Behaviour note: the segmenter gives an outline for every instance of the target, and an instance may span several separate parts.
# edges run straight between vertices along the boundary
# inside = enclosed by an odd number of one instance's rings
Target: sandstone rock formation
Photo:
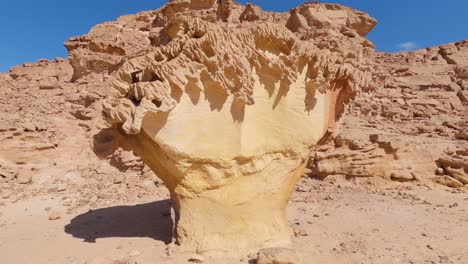
[[[268,249],[263,249],[259,251],[257,260],[256,261],[257,264],[301,264],[302,262],[301,258],[298,255],[295,251],[290,249],[284,248],[266,248]]]
[[[72,121],[56,122],[57,115],[64,106],[63,91],[71,87],[64,82],[70,79],[73,69],[65,60],[59,59],[53,62],[44,60],[11,69],[9,74],[5,74],[0,80],[1,92],[4,99],[0,103],[1,112],[0,123],[0,173],[1,177],[7,181],[16,179],[24,183],[30,182],[33,171],[39,171],[41,167],[52,166],[52,162],[60,162],[60,158],[50,160],[47,165],[41,162],[57,148],[63,148],[58,143],[65,135],[61,134],[58,128],[68,126]],[[80,137],[71,135],[70,139]],[[86,143],[86,137],[81,141]],[[45,98],[46,93],[48,98]]]
[[[103,111],[107,127],[120,127],[127,135],[119,141],[130,142],[133,149],[165,183],[171,194],[176,220],[175,239],[185,249],[199,252],[214,251],[227,251],[234,252],[271,245],[278,245],[288,242],[291,234],[285,215],[285,209],[294,186],[307,164],[311,149],[319,142],[342,112],[345,103],[361,89],[369,89],[372,73],[372,58],[374,46],[363,37],[377,22],[365,14],[339,5],[307,3],[286,13],[265,12],[253,5],[244,6],[230,1],[193,1],[172,1],[158,10],[139,14],[95,27],[85,36],[73,39],[66,44],[74,71],[73,81],[80,82],[98,76],[110,88],[106,90],[108,97],[103,104]],[[110,130],[104,127],[95,143],[101,149],[103,134]]]
[[[91,148],[93,117],[100,116],[99,110],[104,93],[100,91],[98,82],[70,82],[73,75],[73,67],[64,59],[51,60],[43,60],[12,68],[8,73],[0,74],[0,93],[3,98],[0,102],[0,172],[0,199],[12,201],[45,194],[63,192],[72,194],[62,202],[69,207],[92,206],[105,203],[114,199],[119,200],[137,197],[143,192],[154,193],[160,191],[159,181],[143,162],[130,151],[120,148],[109,155],[109,160],[99,160]]]
[[[233,252],[287,243],[291,232],[285,217],[285,209],[293,186],[308,164],[310,176],[324,178],[339,175],[354,179],[435,182],[454,188],[468,187],[468,41],[415,51],[391,54],[374,52],[374,46],[363,37],[377,22],[365,14],[339,5],[314,3],[306,3],[286,13],[267,12],[252,4],[244,6],[228,0],[180,0],[171,2],[159,9],[121,17],[114,21],[95,26],[88,34],[70,39],[66,44],[70,58],[24,64],[0,75],[0,112],[0,198],[15,201],[23,197],[67,190],[79,194],[81,198],[67,198],[63,203],[75,207],[93,204],[104,204],[111,199],[122,200],[146,193],[161,194],[154,170],[170,191],[174,206],[176,227],[174,237],[183,249],[200,252],[213,251]]]
[[[344,175],[348,177],[380,177],[400,181],[424,181],[431,180],[452,187],[460,187],[466,184],[467,167],[466,158],[466,151],[468,144],[465,137],[468,130],[468,104],[466,100],[468,72],[468,40],[437,47],[414,51],[391,54],[378,52],[376,59],[379,68],[374,73],[375,87],[372,91],[360,94],[350,106],[340,125],[336,130],[334,143],[321,147],[315,152],[312,167],[312,174],[320,178],[335,175]]]

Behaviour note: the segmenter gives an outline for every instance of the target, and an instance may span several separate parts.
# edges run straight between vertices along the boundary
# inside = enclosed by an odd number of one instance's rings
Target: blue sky
[[[145,10],[155,9],[167,1],[161,0],[79,0],[75,1],[59,0],[2,0],[0,7],[0,72],[4,72],[15,65],[44,58],[66,57],[66,51],[62,43],[72,36],[84,34],[95,24],[114,19],[120,15],[134,13]],[[463,0],[338,0],[322,2],[333,2],[349,6],[368,13],[380,21],[377,26],[367,37],[376,44],[378,50],[393,52],[401,50],[422,48],[460,40],[468,38],[468,0]],[[299,0],[248,0],[266,10],[285,11],[304,2]],[[241,0],[237,2],[245,3],[245,0]]]

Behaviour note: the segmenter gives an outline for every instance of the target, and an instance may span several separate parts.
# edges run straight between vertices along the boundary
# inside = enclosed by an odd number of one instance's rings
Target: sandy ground
[[[305,264],[320,263],[463,263],[468,263],[468,194],[464,191],[452,191],[429,187],[400,183],[384,188],[376,188],[343,182],[332,182],[303,179],[296,189],[288,210],[288,216],[296,234],[293,240],[293,245],[303,257]],[[63,264],[67,263],[80,264],[98,258],[126,259],[132,264],[161,263],[188,263],[188,255],[172,252],[172,246],[168,245],[171,235],[170,201],[166,200],[154,201],[150,196],[131,203],[115,204],[114,202],[103,208],[83,208],[70,210],[63,206],[59,196],[48,195],[7,204],[0,208],[0,263],[17,264]],[[205,258],[205,263],[253,263],[254,254],[232,258]],[[52,212],[60,213],[61,218],[57,220],[48,220]]]

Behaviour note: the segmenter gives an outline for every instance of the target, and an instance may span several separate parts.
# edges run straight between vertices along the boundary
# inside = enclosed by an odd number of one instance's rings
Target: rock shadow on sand
[[[170,214],[171,203],[169,199],[155,202],[130,206],[118,206],[93,210],[77,216],[71,220],[69,224],[65,226],[64,231],[74,237],[82,239],[86,242],[91,243],[95,243],[97,239],[104,238],[122,237],[126,238],[135,237],[146,237],[161,241],[167,244],[171,243],[172,237],[172,229],[173,225]]]

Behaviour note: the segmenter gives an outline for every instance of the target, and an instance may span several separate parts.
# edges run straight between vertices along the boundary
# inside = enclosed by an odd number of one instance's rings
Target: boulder
[[[301,258],[300,257],[295,250],[290,249],[286,248],[266,248],[268,249],[263,249],[259,251],[257,260],[256,264],[301,264],[302,262]]]

